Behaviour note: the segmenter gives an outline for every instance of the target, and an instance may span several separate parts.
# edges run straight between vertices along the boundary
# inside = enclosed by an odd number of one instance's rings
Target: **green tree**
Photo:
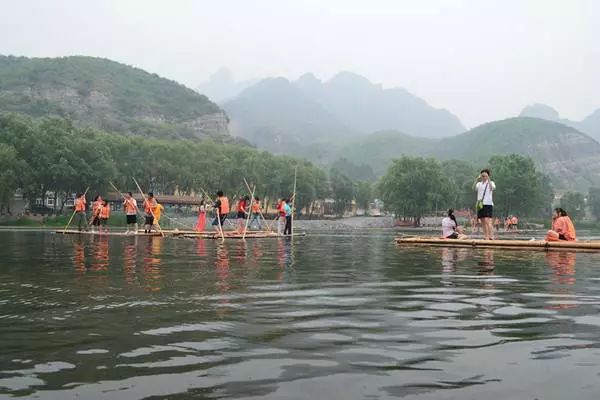
[[[460,160],[448,160],[442,162],[442,169],[447,177],[451,180],[452,186],[452,197],[450,201],[451,207],[456,209],[467,208],[472,208],[475,201],[472,187],[474,178],[478,173],[477,168],[468,162]]]
[[[356,201],[358,207],[361,207],[367,214],[369,211],[369,205],[373,197],[373,186],[370,182],[360,181],[355,183],[354,188],[354,197]]]
[[[426,213],[434,210],[447,208],[452,199],[452,183],[443,171],[440,163],[434,159],[426,159],[418,157],[403,157],[394,161],[381,180],[378,187],[387,210],[394,211],[397,216],[416,217],[417,221]]]
[[[347,206],[353,198],[353,183],[349,178],[337,169],[331,169],[330,171],[329,178],[332,194],[335,201],[335,211],[338,216],[342,216]]]
[[[548,211],[553,193],[549,179],[536,171],[532,158],[514,154],[503,156],[493,156],[489,161],[491,172],[491,178],[498,186],[494,194],[494,203],[499,215],[517,214],[522,215],[543,215]]]
[[[583,193],[577,192],[567,192],[563,194],[560,200],[560,207],[564,209],[569,215],[573,220],[579,220],[585,216],[585,201]]]

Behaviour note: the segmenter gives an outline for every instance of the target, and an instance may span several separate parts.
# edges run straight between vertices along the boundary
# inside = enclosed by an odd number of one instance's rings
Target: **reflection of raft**
[[[220,233],[215,231],[210,231],[198,232],[190,230],[162,230],[163,236],[212,239],[220,239],[221,237]],[[71,229],[66,231],[60,230],[55,230],[54,233],[61,234],[78,234],[83,235],[114,236],[161,236],[161,232],[144,233],[144,230],[139,230],[136,235],[128,234],[121,231],[97,232],[85,231],[80,231]],[[261,238],[271,238],[284,237],[275,232],[267,231],[247,231],[245,237],[246,239]],[[224,231],[224,239],[242,239],[243,235],[234,231]],[[305,236],[306,232],[294,233],[294,236]]]
[[[396,237],[395,242],[400,245],[418,245],[448,247],[478,247],[487,248],[510,249],[552,250],[556,249],[600,251],[600,241],[573,241],[549,242],[542,240],[493,240],[471,239],[461,240],[445,239],[429,237]]]

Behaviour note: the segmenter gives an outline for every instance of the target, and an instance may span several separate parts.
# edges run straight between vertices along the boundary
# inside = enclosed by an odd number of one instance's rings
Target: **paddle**
[[[75,204],[74,205],[74,210],[67,224],[63,230],[63,234],[65,234],[68,227],[72,221],[76,213]],[[83,195],[84,199],[89,189],[89,186],[88,186],[85,191]]]

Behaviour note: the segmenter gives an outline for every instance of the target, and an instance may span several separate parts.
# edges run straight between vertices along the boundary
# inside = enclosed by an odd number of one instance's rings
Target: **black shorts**
[[[102,226],[106,226],[107,224],[108,218],[100,218],[100,223]]]
[[[493,206],[491,205],[483,205],[483,209],[482,207],[479,211],[478,209],[477,216],[479,218],[492,218],[493,216]]]
[[[563,234],[559,234],[559,240],[562,240],[567,241],[567,239]]]
[[[152,216],[145,216],[145,225],[153,225],[154,223],[154,217]]]
[[[458,234],[459,233],[455,232],[446,237],[446,239],[458,239]]]
[[[133,214],[134,215],[126,215],[126,218],[127,224],[136,224],[137,222],[137,215]]]
[[[240,211],[238,211],[237,216],[238,219],[244,219],[246,218],[246,214],[244,212]]]
[[[100,218],[97,216],[93,218],[92,225],[95,226],[99,226],[100,224]]]

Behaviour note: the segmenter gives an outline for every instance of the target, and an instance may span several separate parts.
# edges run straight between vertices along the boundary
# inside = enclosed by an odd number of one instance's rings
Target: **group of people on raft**
[[[91,219],[87,219],[87,202],[84,193],[78,193],[74,202],[74,212],[77,217],[77,223],[79,231],[87,230],[90,225],[93,232],[108,232],[107,226],[111,211],[109,203],[97,194],[91,204]],[[241,233],[246,229],[246,225],[251,228],[262,229],[261,217],[264,221],[261,206],[260,199],[257,195],[250,201],[250,196],[241,196],[237,202],[236,209],[237,221],[237,231]],[[149,233],[160,227],[159,223],[164,207],[158,202],[153,193],[149,192],[143,201],[144,219],[144,232]],[[291,200],[282,198],[277,204],[277,233],[290,236],[292,232],[292,213]],[[137,234],[138,223],[137,218],[139,211],[137,202],[130,191],[123,195],[123,210],[126,216],[127,234]],[[215,211],[215,218],[211,224],[218,230],[222,230],[231,210],[228,197],[224,195],[222,191],[218,191],[216,200],[212,206]],[[207,207],[202,199],[199,208],[199,212],[195,230],[202,233],[205,229]],[[250,221],[245,220],[250,217]]]
[[[74,202],[74,211],[77,218],[77,223],[79,231],[87,231],[90,225],[92,231],[104,232],[108,231],[108,222],[111,212],[110,205],[100,194],[96,195],[91,203],[91,218],[87,220],[87,202],[84,193],[78,193]],[[164,207],[157,201],[152,192],[149,192],[145,197],[143,202],[144,218],[144,232],[149,233],[158,226]],[[137,233],[137,216],[139,211],[137,203],[130,191],[123,195],[123,208],[126,218],[127,234],[133,234]]]
[[[260,199],[257,195],[251,200],[249,196],[241,196],[238,200],[235,209],[235,214],[237,217],[237,225],[236,229],[238,233],[244,232],[247,227],[262,230],[261,218],[265,219],[262,211]],[[292,235],[292,203],[291,199],[281,198],[277,204],[277,234]],[[224,195],[223,191],[218,191],[216,200],[213,205],[215,212],[215,217],[211,225],[221,231],[231,211],[228,197]],[[198,220],[194,229],[199,232],[204,231],[206,222],[206,208],[202,200],[199,210]]]
[[[491,173],[489,169],[483,169],[473,184],[473,188],[477,195],[476,210],[477,208],[477,219],[480,220],[483,228],[484,240],[493,240],[493,226],[492,222],[493,216],[493,193],[496,188],[495,184],[490,178]],[[549,241],[572,241],[576,240],[576,231],[573,223],[565,210],[561,208],[555,208],[553,216],[552,228],[547,233],[544,240]],[[454,214],[454,209],[449,209],[446,217],[442,219],[442,238],[449,239],[467,239],[464,231],[458,224],[457,220]],[[511,218],[511,224],[516,223]]]

